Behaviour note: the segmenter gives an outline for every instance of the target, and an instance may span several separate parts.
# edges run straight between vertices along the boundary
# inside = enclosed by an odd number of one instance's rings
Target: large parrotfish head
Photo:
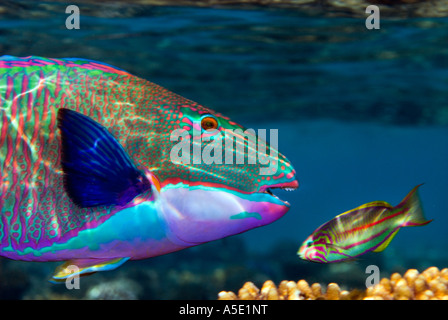
[[[193,245],[221,238],[271,223],[284,215],[290,207],[289,203],[280,199],[271,192],[274,187],[292,190],[298,187],[294,170],[289,161],[273,147],[264,141],[270,134],[271,142],[277,140],[278,131],[268,131],[247,129],[216,112],[173,94],[157,86],[152,85],[147,88],[155,91],[151,94],[147,93],[151,98],[143,104],[137,121],[145,128],[140,128],[137,140],[131,143],[137,150],[134,154],[135,159],[154,176],[160,185],[160,210],[172,241],[182,245]]]
[[[98,119],[119,142],[132,163],[147,179],[140,188],[145,191],[144,183],[151,184],[158,213],[171,242],[183,247],[194,245],[236,234],[268,224],[280,218],[289,210],[290,204],[274,195],[271,189],[278,188],[292,190],[298,187],[294,169],[288,160],[278,152],[274,144],[278,143],[278,130],[267,131],[247,129],[221,114],[171,92],[157,85],[114,68],[117,74],[113,82],[109,80],[91,87],[92,95],[103,96],[105,86],[109,92],[108,103],[95,107],[100,110],[106,107],[116,109],[109,113],[101,113]],[[82,95],[82,88],[72,86],[71,96]],[[268,135],[272,146],[266,142]],[[131,190],[131,195],[137,194],[136,190]],[[81,130],[78,125],[73,130]],[[87,112],[95,115],[99,112]],[[77,122],[73,120],[66,123]]]
[[[246,129],[222,115],[118,68],[102,63],[77,58],[57,59],[34,57],[20,58],[5,56],[0,58],[2,92],[0,113],[3,123],[0,148],[7,156],[0,159],[6,181],[0,187],[0,192],[8,197],[0,199],[0,213],[13,217],[7,221],[9,240],[0,243],[8,251],[7,241],[14,241],[19,253],[6,253],[8,257],[43,261],[91,258],[95,259],[142,258],[158,255],[242,232],[271,223],[284,215],[291,206],[271,193],[274,188],[295,189],[298,185],[292,165],[276,148],[279,132]],[[23,233],[16,232],[15,220],[23,222]],[[33,241],[23,240],[21,235],[32,237]],[[32,252],[26,257],[21,257],[22,252]],[[269,134],[271,145],[265,142]]]

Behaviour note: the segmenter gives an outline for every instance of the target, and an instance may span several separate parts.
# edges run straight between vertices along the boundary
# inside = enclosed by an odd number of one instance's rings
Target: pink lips
[[[290,205],[288,202],[281,199],[274,194],[272,193],[271,189],[278,188],[280,188],[287,191],[293,191],[298,188],[299,184],[297,180],[292,181],[284,183],[275,184],[271,185],[267,185],[260,187],[260,193],[266,193],[279,200],[289,207]]]

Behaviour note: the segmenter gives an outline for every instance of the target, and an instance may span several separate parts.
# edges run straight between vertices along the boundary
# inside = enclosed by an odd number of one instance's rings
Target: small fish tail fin
[[[418,188],[423,184],[419,184],[411,190],[408,194],[402,201],[395,209],[397,210],[406,212],[405,214],[405,218],[402,225],[403,227],[410,226],[423,226],[431,222],[432,220],[428,220],[425,218],[420,198],[418,192]]]

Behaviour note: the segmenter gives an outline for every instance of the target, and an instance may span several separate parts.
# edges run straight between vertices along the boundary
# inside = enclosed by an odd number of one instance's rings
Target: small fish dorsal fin
[[[359,209],[371,207],[383,207],[391,209],[394,208],[388,202],[382,201],[373,201],[368,203],[367,203],[358,207],[357,209]]]
[[[366,209],[374,207],[383,207],[389,209],[393,209],[393,207],[388,203],[384,201],[374,201],[362,205],[350,210],[340,214],[338,216],[346,215],[347,214],[356,212],[361,213],[363,212],[362,209]]]
[[[64,186],[67,193],[74,203],[81,207],[92,207],[102,205],[125,205],[141,193],[151,190],[151,184],[147,177],[139,170],[135,166],[122,146],[106,128],[81,113],[67,109],[58,109],[58,127],[61,133],[61,164],[64,175]]]

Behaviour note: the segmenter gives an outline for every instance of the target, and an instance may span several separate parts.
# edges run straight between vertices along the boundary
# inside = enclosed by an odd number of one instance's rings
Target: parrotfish
[[[341,214],[317,228],[303,243],[298,250],[299,257],[305,260],[322,263],[327,263],[344,261],[353,259],[368,252],[380,252],[384,250],[402,227],[419,226],[423,226],[432,221],[425,218],[418,193],[418,185],[412,189],[406,197],[397,206],[393,207],[388,203],[383,201],[376,201],[365,204]]]
[[[290,204],[271,193],[273,188],[295,189],[299,186],[291,163],[271,145],[264,143],[265,151],[250,143],[253,134],[223,115],[109,64],[76,58],[54,59],[50,58],[2,56],[0,62],[0,255],[11,259],[27,261],[65,261],[52,276],[52,281],[63,281],[72,276],[114,269],[128,260],[138,260],[165,254],[236,234],[274,222],[289,210]],[[245,148],[225,149],[226,154],[246,161],[206,162],[182,156],[173,158],[173,148],[183,141],[190,141],[191,147],[182,151],[204,151],[223,134],[235,139],[234,143]],[[269,174],[262,173],[267,159],[273,167]],[[247,161],[250,155],[265,161]],[[184,130],[182,135],[172,135],[175,130]]]

